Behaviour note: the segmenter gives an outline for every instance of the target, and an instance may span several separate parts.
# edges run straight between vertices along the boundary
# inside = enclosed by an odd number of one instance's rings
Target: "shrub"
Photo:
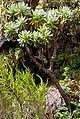
[[[25,73],[24,71],[20,72],[19,69],[16,68],[16,72],[14,77],[13,74],[13,70],[9,64],[8,63],[8,62],[2,60],[1,56],[0,58],[0,89],[0,100],[1,110],[1,114],[0,116],[5,118],[13,118],[17,119],[24,118],[22,119],[30,118],[28,119],[35,118],[35,119],[37,118],[39,119],[44,118],[45,114],[45,96],[47,89],[46,85],[45,85],[40,77],[41,82],[38,87],[37,85],[36,87],[35,80],[33,79],[33,75],[31,74],[29,69],[26,69]],[[5,59],[6,61],[6,58]]]

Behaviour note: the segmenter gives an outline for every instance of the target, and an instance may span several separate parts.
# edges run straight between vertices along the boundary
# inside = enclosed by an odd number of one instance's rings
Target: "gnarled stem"
[[[35,58],[32,54],[29,48],[27,46],[27,52],[29,56],[40,70],[41,68],[43,72],[44,72],[50,77],[52,84],[56,84],[55,85],[59,91],[65,102],[68,107],[68,108],[70,112],[70,100],[68,96],[62,88],[57,79],[54,72],[49,70],[44,67],[42,67],[42,66]]]

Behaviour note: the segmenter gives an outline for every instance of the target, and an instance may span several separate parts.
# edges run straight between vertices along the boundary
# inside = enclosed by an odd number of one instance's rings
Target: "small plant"
[[[17,12],[18,16],[26,16],[30,14],[30,9],[32,8],[28,7],[28,5],[23,2],[21,4],[20,1],[17,5]]]
[[[36,47],[38,42],[39,42],[40,33],[39,32],[34,30],[32,34],[32,41],[34,45],[34,47]]]
[[[45,44],[49,43],[49,37],[52,36],[50,29],[44,25],[42,26],[44,27],[40,27],[38,30],[40,34],[40,41],[41,39],[40,43]]]
[[[13,17],[11,16],[16,15],[17,11],[17,7],[15,3],[13,4],[12,4],[9,6],[8,7],[6,10],[6,15],[10,17]]]
[[[37,10],[33,11],[31,22],[31,25],[34,25],[35,28],[38,28],[39,24],[41,24],[45,22],[46,12],[45,13],[43,9],[39,10],[35,9]]]
[[[57,110],[56,114],[55,115],[56,118],[59,119],[68,119],[69,117],[69,115],[68,108],[64,106],[60,106]]]
[[[30,44],[31,36],[31,35],[30,31],[27,31],[26,30],[22,31],[19,35],[19,37],[18,41],[20,44],[22,46],[27,43],[28,44]]]
[[[57,28],[58,23],[59,25],[59,20],[60,14],[58,10],[54,9],[53,9],[49,11],[47,11],[46,20],[46,24],[51,28]]]
[[[13,40],[17,33],[17,27],[15,23],[11,21],[12,22],[6,22],[5,27],[6,31],[5,29],[5,36],[9,38],[9,40]]]
[[[64,21],[68,20],[72,20],[73,16],[73,12],[71,11],[69,7],[65,6],[64,5],[61,9],[60,7],[60,13],[62,17],[62,18]]]
[[[17,21],[16,19],[16,24],[19,29],[20,30],[21,30],[25,27],[27,19],[24,17],[18,17]]]
[[[64,106],[66,105],[62,105],[57,109],[55,114],[54,117],[58,119],[69,119],[74,118],[79,119],[80,117],[80,109],[78,108],[80,108],[77,103],[73,101],[73,102],[70,103],[73,105],[73,109],[74,111],[73,112],[69,112],[67,107]]]
[[[69,67],[65,67],[64,69],[64,73],[62,74],[65,78],[66,79],[70,79],[70,68]]]
[[[13,3],[9,6],[7,6],[6,13],[6,15],[10,17],[10,18],[14,16],[19,17],[24,16],[28,16],[31,12],[31,8],[27,6],[29,5],[27,5],[23,2],[18,2],[18,4],[14,3]]]

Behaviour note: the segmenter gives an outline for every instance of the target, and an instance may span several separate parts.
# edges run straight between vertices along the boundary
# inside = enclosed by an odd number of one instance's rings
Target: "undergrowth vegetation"
[[[1,112],[0,116],[1,118],[10,119],[12,118],[17,119],[24,119],[28,118],[28,119],[32,118],[37,119],[44,117],[46,112],[45,113],[46,109],[45,107],[46,105],[45,97],[47,89],[47,84],[44,84],[41,78],[40,77],[41,82],[37,87],[33,78],[33,76],[30,72],[30,70],[26,68],[25,72],[23,71],[19,71],[19,70],[16,66],[16,72],[14,77],[13,74],[13,70],[12,68],[7,61],[5,61],[1,58],[4,58],[6,60],[7,60],[6,57],[0,57],[0,98]]]

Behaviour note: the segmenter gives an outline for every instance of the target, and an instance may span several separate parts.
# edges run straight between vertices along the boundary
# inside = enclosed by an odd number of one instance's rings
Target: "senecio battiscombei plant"
[[[6,20],[5,27],[5,35],[9,41],[11,40],[15,41],[15,40],[19,42],[20,46],[29,45],[34,45],[35,47],[39,44],[43,44],[46,45],[50,41],[52,36],[54,32],[54,29],[58,29],[58,27],[60,24],[62,25],[68,21],[72,21],[75,16],[80,9],[80,7],[79,7],[75,10],[71,10],[69,7],[65,6],[61,7],[58,9],[54,9],[54,8],[50,10],[46,11],[45,11],[42,9],[38,9],[32,10],[30,6],[29,8],[28,5],[23,2],[22,3],[18,2],[19,3],[12,3],[11,5],[7,5],[6,12],[7,22]]]

